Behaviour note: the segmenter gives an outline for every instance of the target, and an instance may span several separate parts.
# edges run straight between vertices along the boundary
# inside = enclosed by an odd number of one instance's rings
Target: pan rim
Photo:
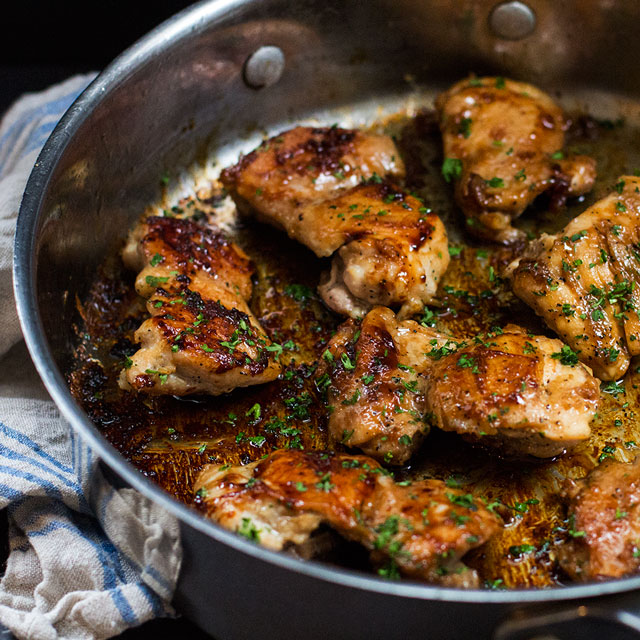
[[[260,547],[221,527],[189,507],[180,503],[144,476],[109,443],[72,397],[64,377],[55,362],[38,308],[35,274],[37,265],[36,244],[37,232],[43,204],[54,172],[76,132],[90,113],[123,82],[169,41],[173,41],[194,33],[194,28],[203,30],[248,4],[252,0],[204,0],[183,10],[154,29],[119,56],[95,78],[64,115],[45,144],[30,175],[19,211],[14,246],[13,273],[14,291],[21,328],[30,354],[39,376],[64,418],[106,464],[132,487],[176,517],[180,522],[235,550],[272,565],[340,586],[405,598],[456,603],[486,603],[517,604],[567,601],[620,593],[640,588],[640,576],[582,585],[572,585],[549,589],[517,589],[494,591],[486,589],[454,589],[408,581],[392,582],[363,573],[331,566],[315,561],[305,561]]]

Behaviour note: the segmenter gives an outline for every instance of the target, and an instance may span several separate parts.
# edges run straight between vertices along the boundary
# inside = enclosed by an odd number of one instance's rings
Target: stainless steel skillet
[[[103,257],[115,251],[141,209],[161,196],[158,177],[179,167],[209,170],[206,159],[214,148],[222,162],[251,145],[263,127],[271,130],[314,115],[327,122],[333,114],[353,114],[354,125],[406,101],[410,94],[426,95],[470,72],[511,75],[588,100],[592,108],[605,112],[611,108],[633,111],[640,94],[640,76],[634,64],[640,45],[633,30],[640,16],[640,5],[626,1],[511,2],[423,0],[234,1],[201,2],[164,24],[116,60],[75,103],[50,138],[29,181],[18,223],[15,258],[15,284],[19,311],[30,352],[47,388],[67,419],[92,446],[117,478],[159,503],[181,520],[185,560],[175,604],[181,611],[218,638],[244,638],[250,636],[320,638],[330,633],[338,637],[528,638],[548,634],[568,638],[606,633],[609,638],[640,633],[639,578],[551,590],[465,592],[406,582],[395,583],[267,552],[221,529],[171,499],[128,464],[104,438],[69,394],[65,377],[75,342],[76,296],[83,299]]]

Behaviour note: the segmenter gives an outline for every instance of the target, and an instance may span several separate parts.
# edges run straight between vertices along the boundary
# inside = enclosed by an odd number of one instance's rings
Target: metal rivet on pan
[[[285,62],[285,58],[281,48],[274,46],[262,46],[252,53],[247,59],[244,66],[244,80],[247,85],[253,88],[257,89],[270,86],[276,83],[280,78],[284,70]]]
[[[524,38],[532,33],[536,26],[536,16],[533,10],[526,4],[516,0],[503,2],[494,7],[489,17],[489,25],[495,35],[501,38],[511,40],[518,40]]]

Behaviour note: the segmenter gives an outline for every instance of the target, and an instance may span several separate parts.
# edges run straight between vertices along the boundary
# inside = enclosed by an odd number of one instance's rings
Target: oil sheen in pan
[[[81,310],[85,325],[78,328],[79,341],[73,370],[68,373],[72,392],[106,436],[133,464],[179,500],[194,505],[192,485],[201,466],[209,462],[236,464],[250,462],[280,447],[320,449],[327,448],[326,417],[314,384],[314,366],[340,319],[326,310],[314,292],[324,262],[282,233],[251,220],[237,220],[220,192],[208,189],[197,191],[193,180],[191,195],[160,207],[170,215],[182,212],[222,218],[233,237],[255,261],[256,271],[252,309],[272,339],[285,347],[280,360],[287,365],[282,378],[270,384],[238,390],[219,398],[139,398],[118,390],[116,379],[125,357],[133,352],[132,335],[146,313],[133,288],[134,274],[123,272],[118,255],[108,258]],[[566,478],[579,478],[607,457],[629,462],[640,449],[638,385],[640,378],[633,365],[624,381],[602,385],[600,410],[592,425],[593,436],[568,455],[549,461],[506,461],[490,451],[468,445],[454,435],[433,431],[411,466],[395,472],[402,479],[436,477],[481,497],[505,518],[505,529],[481,549],[468,555],[465,560],[478,570],[488,588],[547,587],[564,583],[556,564],[554,547],[569,536],[559,493]],[[514,321],[537,333],[550,333],[515,297],[496,274],[514,251],[473,242],[461,232],[461,216],[453,205],[449,187],[441,177],[441,142],[433,114],[429,109],[434,94],[424,94],[377,110],[369,103],[353,111],[322,114],[315,122],[352,126],[375,121],[374,128],[395,136],[408,169],[407,186],[419,194],[445,221],[453,250],[451,265],[440,286],[441,307],[428,309],[420,320],[459,335],[471,336]],[[556,230],[609,190],[619,175],[640,169],[640,135],[638,107],[598,95],[574,95],[562,101],[568,108],[587,107],[597,117],[576,114],[566,143],[569,150],[596,156],[599,175],[593,192],[561,213],[548,213],[540,201],[515,224],[531,234]],[[236,159],[240,150],[237,144],[220,151],[217,164],[208,160],[200,181]],[[247,151],[256,140],[241,145]]]

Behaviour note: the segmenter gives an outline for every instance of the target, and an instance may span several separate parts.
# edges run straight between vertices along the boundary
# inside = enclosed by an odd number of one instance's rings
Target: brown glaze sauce
[[[116,381],[124,359],[134,351],[133,332],[148,315],[133,288],[135,274],[124,271],[118,256],[112,256],[103,267],[86,300],[78,302],[85,325],[79,327],[74,366],[68,377],[72,393],[110,442],[143,473],[183,503],[194,504],[192,485],[201,467],[209,462],[234,464],[252,462],[278,448],[324,449],[327,445],[326,415],[314,383],[316,365],[340,319],[324,307],[315,292],[320,273],[327,265],[283,233],[249,219],[240,219],[232,237],[256,264],[251,308],[272,340],[285,346],[279,360],[286,365],[282,376],[274,382],[213,398],[142,397],[119,390]],[[488,588],[550,587],[567,582],[557,569],[554,548],[566,538],[565,512],[559,492],[566,478],[580,478],[608,456],[625,462],[633,459],[640,445],[639,396],[640,377],[634,363],[621,385],[602,385],[600,412],[592,424],[592,437],[569,454],[551,461],[503,460],[494,452],[469,445],[454,434],[432,431],[412,465],[395,471],[397,479],[435,477],[482,497],[505,519],[505,528],[486,545],[466,556],[466,561],[479,571]],[[536,333],[551,335],[534,313],[516,298],[499,276],[500,270],[523,247],[505,248],[478,243],[462,233],[463,223],[441,174],[440,136],[432,112],[424,111],[411,118],[403,115],[390,119],[385,128],[397,141],[407,167],[407,183],[445,222],[453,249],[451,264],[439,287],[440,307],[432,306],[416,319],[464,337],[514,322]],[[516,224],[533,236],[543,231],[554,231],[609,191],[619,175],[640,168],[640,131],[621,122],[598,122],[586,116],[575,118],[566,148],[597,157],[598,177],[593,193],[561,210],[543,196]],[[215,212],[220,197],[194,197],[178,206],[203,217]],[[341,551],[333,550],[330,559],[338,557],[355,566],[365,556],[346,543]]]

